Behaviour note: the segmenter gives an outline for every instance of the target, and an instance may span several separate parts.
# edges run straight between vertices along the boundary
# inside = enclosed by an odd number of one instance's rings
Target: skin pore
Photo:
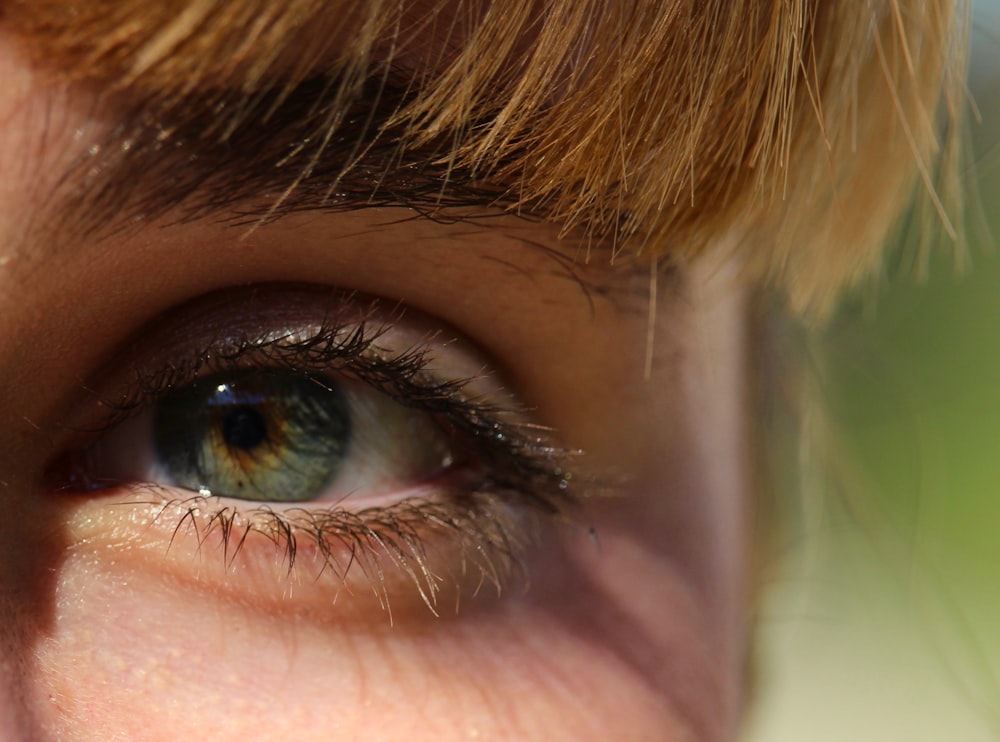
[[[932,122],[953,8],[945,0],[863,17],[847,4],[736,2],[617,4],[448,3],[344,4],[311,0],[149,3],[10,0],[0,16],[0,561],[0,739],[734,739],[746,693],[752,504],[748,280],[781,281],[796,308],[822,313],[839,287],[873,264],[881,237],[934,141]],[[350,401],[344,460],[359,474],[340,490],[336,476],[308,496],[249,501],[201,479],[208,467],[228,467],[266,492],[264,469],[329,432],[284,418],[233,439],[223,398],[261,368],[285,382],[340,389]],[[198,384],[216,388],[197,412],[211,435],[161,426],[163,407]],[[250,415],[297,406],[276,391],[245,400],[237,412]],[[884,166],[861,181],[856,170],[876,141]],[[164,435],[173,449],[205,451],[164,461]],[[200,485],[180,488],[176,471],[188,469]],[[885,127],[903,121],[908,137],[885,137]],[[885,208],[856,213],[877,192]]]
[[[742,298],[731,279],[690,268],[659,281],[655,323],[649,324],[649,269],[624,261],[615,269],[604,254],[585,261],[589,243],[537,220],[485,208],[443,211],[431,219],[402,206],[293,214],[254,229],[207,217],[179,224],[166,218],[107,235],[53,228],[52,184],[114,121],[83,91],[40,85],[29,67],[7,45],[4,68],[16,73],[0,92],[3,262],[0,272],[0,378],[3,428],[0,587],[0,733],[10,739],[334,738],[723,739],[733,736],[739,714],[744,659],[743,596],[745,473]],[[572,451],[572,509],[562,516],[539,513],[511,496],[509,534],[528,542],[495,587],[476,566],[475,550],[446,530],[422,532],[440,593],[430,608],[397,564],[379,553],[366,557],[375,568],[353,567],[343,579],[323,570],[305,546],[291,571],[285,546],[253,533],[235,556],[205,524],[161,504],[190,494],[163,495],[158,509],[141,481],[84,493],[53,483],[54,462],[75,446],[73,411],[92,400],[103,379],[128,372],[129,364],[181,362],[129,356],[133,336],[163,336],[161,317],[212,292],[231,290],[230,321],[261,284],[308,306],[308,283],[381,299],[389,317],[441,356],[496,378],[495,405],[515,400],[529,423],[551,429],[552,444]],[[195,345],[222,318],[195,314],[185,327]]]

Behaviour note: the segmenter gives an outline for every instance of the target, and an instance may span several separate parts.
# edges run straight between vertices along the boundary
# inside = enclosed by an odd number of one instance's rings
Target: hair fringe
[[[5,19],[42,67],[57,68],[62,79],[106,84],[109,96],[122,89],[147,92],[149,105],[165,110],[192,88],[227,85],[253,96],[280,80],[289,90],[319,69],[337,71],[338,86],[327,95],[348,105],[367,81],[403,75],[410,92],[390,123],[401,157],[433,140],[446,141],[445,163],[506,187],[509,209],[528,210],[614,245],[613,256],[652,256],[671,263],[689,261],[723,243],[751,280],[782,286],[793,309],[811,318],[827,315],[839,290],[876,270],[887,236],[909,203],[916,183],[935,223],[957,243],[961,207],[957,136],[964,100],[964,57],[968,7],[966,0],[868,0],[854,3],[811,0],[688,0],[624,3],[603,0],[471,2],[436,0],[415,3],[306,0],[226,2],[222,0],[94,0],[70,5],[60,0],[14,0],[4,6]],[[330,138],[341,123],[336,117],[324,121],[316,136]],[[248,106],[244,115],[267,116]]]

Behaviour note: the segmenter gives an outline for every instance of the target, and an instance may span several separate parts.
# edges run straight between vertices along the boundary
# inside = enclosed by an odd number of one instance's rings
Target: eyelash
[[[136,365],[115,400],[96,397],[102,414],[96,426],[77,426],[87,441],[62,458],[62,490],[77,493],[101,490],[80,473],[79,459],[89,445],[127,419],[206,374],[263,366],[298,373],[340,374],[363,383],[400,404],[431,415],[452,438],[471,445],[481,473],[474,486],[446,488],[429,498],[410,497],[393,504],[352,511],[339,507],[273,509],[268,506],[240,507],[224,504],[207,510],[205,496],[176,497],[176,490],[152,483],[130,483],[132,489],[149,491],[153,522],[160,523],[168,514],[176,519],[169,542],[171,546],[184,529],[192,529],[200,547],[213,535],[220,537],[223,560],[230,568],[251,537],[262,536],[273,545],[292,576],[305,551],[315,556],[316,577],[330,572],[342,586],[355,565],[371,585],[383,609],[389,611],[389,575],[383,567],[384,559],[414,585],[422,600],[436,615],[438,594],[444,578],[429,556],[440,543],[457,552],[455,586],[472,576],[475,593],[488,583],[499,593],[510,580],[525,575],[524,553],[537,539],[537,516],[569,516],[582,498],[566,465],[580,453],[551,445],[547,428],[524,422],[510,422],[524,414],[472,396],[467,390],[476,378],[441,380],[429,372],[430,345],[418,346],[391,356],[377,345],[392,325],[366,317],[353,323],[327,322],[306,332],[288,332],[277,335],[246,334],[209,343],[177,363],[171,362],[151,371]]]

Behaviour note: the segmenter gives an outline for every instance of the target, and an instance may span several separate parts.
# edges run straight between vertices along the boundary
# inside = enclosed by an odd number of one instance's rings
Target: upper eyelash
[[[383,322],[365,320],[352,324],[348,333],[341,324],[323,324],[304,337],[292,332],[275,336],[231,338],[212,344],[182,362],[150,373],[136,367],[134,382],[119,400],[100,399],[101,406],[111,411],[98,426],[85,432],[99,434],[116,426],[140,408],[152,403],[173,389],[189,384],[207,370],[226,370],[250,359],[294,372],[345,373],[393,399],[399,404],[444,418],[459,434],[479,444],[476,453],[485,460],[494,486],[517,490],[546,512],[559,512],[577,501],[569,492],[572,475],[567,466],[581,451],[557,447],[547,441],[552,430],[539,425],[502,419],[517,415],[522,411],[477,399],[462,392],[474,378],[439,380],[427,373],[427,346],[418,346],[389,357],[380,352],[375,343],[391,329]]]

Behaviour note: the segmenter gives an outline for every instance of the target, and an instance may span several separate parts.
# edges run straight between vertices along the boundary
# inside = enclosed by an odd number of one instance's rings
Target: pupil
[[[267,423],[261,414],[256,410],[250,407],[239,407],[227,414],[223,422],[223,437],[227,445],[231,447],[248,451],[261,444],[267,437]]]

